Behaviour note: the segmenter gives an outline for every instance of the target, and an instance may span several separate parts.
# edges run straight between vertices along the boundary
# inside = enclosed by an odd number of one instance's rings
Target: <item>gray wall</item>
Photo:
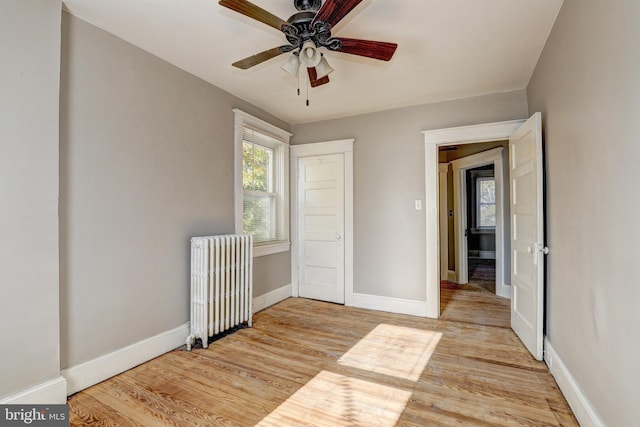
[[[270,291],[274,290],[291,283],[291,253],[288,251],[268,256],[259,257],[254,259],[254,297],[266,294]]]
[[[421,132],[425,130],[524,118],[528,115],[525,90],[438,103],[359,116],[293,126],[294,144],[300,144],[356,137],[354,160],[354,292],[359,293],[424,301],[426,297],[425,274],[425,211],[414,211],[414,199],[424,199],[424,139]]]
[[[61,100],[60,189],[61,343],[63,368],[70,367],[181,325],[188,321],[189,287],[189,238],[196,235],[234,232],[233,137],[233,108],[240,108],[287,130],[288,125],[197,78],[131,45],[68,14],[63,15]],[[254,270],[255,296],[290,283],[290,261],[287,253],[259,259]]]
[[[0,5],[0,216],[0,353],[0,398],[14,394],[35,385],[59,376],[58,238],[58,138],[61,2],[52,0],[1,0]]]
[[[640,156],[640,129],[637,124],[640,113],[640,57],[638,47],[640,36],[640,2],[623,0],[565,0],[561,11],[527,90],[530,112],[542,111],[546,150],[547,232],[550,253],[548,257],[546,334],[571,373],[605,423],[611,426],[638,426],[638,385],[640,381],[640,312],[638,308],[640,293],[637,276],[640,206],[638,195],[639,183],[637,160]]]

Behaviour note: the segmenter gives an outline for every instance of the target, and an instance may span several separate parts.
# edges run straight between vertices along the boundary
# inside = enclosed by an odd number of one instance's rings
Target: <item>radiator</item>
[[[253,238],[249,235],[222,235],[216,236],[195,237],[191,239],[191,287],[190,334],[186,341],[188,352],[196,339],[201,339],[203,348],[208,348],[208,338],[244,323],[251,327],[252,319],[252,278],[253,256]]]

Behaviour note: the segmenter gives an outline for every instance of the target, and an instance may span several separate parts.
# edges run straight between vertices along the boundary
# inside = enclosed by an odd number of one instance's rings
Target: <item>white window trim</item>
[[[254,258],[289,251],[290,249],[289,226],[289,143],[292,134],[238,109],[233,109],[234,117],[234,162],[235,231],[240,235],[243,231],[243,202],[242,159],[243,127],[246,125],[273,136],[284,142],[274,150],[274,159],[276,178],[277,205],[276,209],[279,214],[277,228],[279,236],[277,241],[260,243],[255,244],[253,254]]]

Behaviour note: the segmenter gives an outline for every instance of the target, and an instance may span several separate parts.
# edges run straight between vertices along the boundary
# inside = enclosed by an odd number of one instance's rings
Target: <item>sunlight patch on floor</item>
[[[395,426],[408,401],[412,392],[349,377],[326,371],[322,371],[260,422],[256,425],[260,427],[305,426],[329,427],[348,426],[387,427]]]
[[[417,381],[427,364],[440,340],[442,333],[426,330],[384,324],[380,324],[339,359],[338,363],[347,366],[400,378]]]

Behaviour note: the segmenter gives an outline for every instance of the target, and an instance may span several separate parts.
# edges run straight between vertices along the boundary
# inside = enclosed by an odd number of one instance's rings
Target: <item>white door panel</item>
[[[339,303],[344,303],[344,265],[345,259],[343,239],[344,233],[344,154],[338,154],[298,158],[298,217],[299,231],[298,252],[299,268],[298,272],[299,296]]]
[[[546,250],[544,245],[543,188],[543,171],[541,121],[540,113],[536,113],[510,137],[511,221],[512,279],[511,326],[527,348],[537,360],[542,360],[543,354],[544,277],[544,265],[543,254]]]
[[[334,234],[338,232],[337,225],[334,215],[328,215],[322,215],[306,216],[305,219],[304,227],[308,233],[327,233]]]
[[[338,193],[336,188],[312,188],[306,190],[304,195],[306,208],[317,208],[329,211],[336,208]],[[332,181],[322,181],[325,183],[334,182]],[[321,214],[320,209],[316,214]]]

